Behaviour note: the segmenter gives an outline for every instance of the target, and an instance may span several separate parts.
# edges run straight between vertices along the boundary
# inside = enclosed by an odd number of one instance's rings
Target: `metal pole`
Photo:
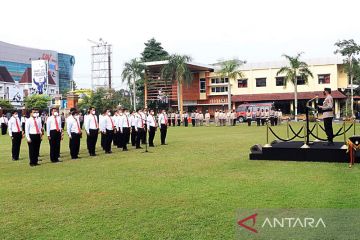
[[[266,147],[271,147],[271,145],[269,143],[269,126],[267,121],[266,124],[266,145],[263,146]]]
[[[306,128],[307,125],[305,121],[303,129],[304,137],[304,145],[300,148],[309,148],[309,145],[307,143],[307,137],[308,139],[307,134],[308,132]]]
[[[354,130],[354,134],[353,134],[355,137],[356,133],[356,118],[354,118],[353,125]]]

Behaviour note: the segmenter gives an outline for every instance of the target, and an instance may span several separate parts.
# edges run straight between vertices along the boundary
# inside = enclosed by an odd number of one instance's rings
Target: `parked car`
[[[265,102],[267,103],[251,103],[243,104],[239,105],[236,109],[236,115],[239,122],[244,122],[246,119],[246,112],[250,109],[251,113],[252,111],[252,117],[254,121],[257,109],[264,109],[264,112],[267,108],[270,111],[271,108],[274,107],[274,103],[270,102]]]

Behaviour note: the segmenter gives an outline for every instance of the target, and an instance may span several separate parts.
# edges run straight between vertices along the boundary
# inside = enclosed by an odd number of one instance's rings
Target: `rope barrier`
[[[327,141],[327,139],[325,139],[315,136],[311,131],[310,134],[311,135],[316,139],[317,139],[321,141]]]
[[[296,137],[303,138],[306,136],[300,136],[298,135],[300,132],[297,134],[295,132],[290,124],[289,123],[289,127],[290,129]],[[302,128],[303,128],[303,127],[302,126]]]
[[[289,139],[284,139],[280,137],[275,133],[271,127],[269,127],[270,132],[278,139],[284,142],[287,142],[292,140],[296,138],[303,129],[303,127],[301,127],[298,133],[295,133],[293,137]]]
[[[339,131],[338,130],[337,134],[334,135],[334,137],[340,136],[348,132],[353,126],[353,124],[351,124],[343,133],[339,134],[338,135]],[[341,127],[340,131],[342,129]]]

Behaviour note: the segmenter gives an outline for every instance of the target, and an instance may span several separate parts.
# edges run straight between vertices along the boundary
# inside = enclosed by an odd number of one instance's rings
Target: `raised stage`
[[[271,147],[264,147],[260,145],[256,145],[251,148],[250,160],[270,160],[293,161],[301,161],[324,162],[349,162],[349,155],[346,153],[347,149],[342,149],[344,142],[335,142],[333,146],[327,146],[325,142],[316,142],[309,144],[309,148],[300,148],[304,145],[304,141],[292,141],[290,142],[275,142],[271,144]]]

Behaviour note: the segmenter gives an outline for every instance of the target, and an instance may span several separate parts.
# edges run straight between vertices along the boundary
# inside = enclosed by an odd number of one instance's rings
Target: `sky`
[[[144,42],[153,37],[170,53],[186,54],[191,56],[194,62],[208,64],[223,59],[236,58],[250,62],[282,61],[282,53],[291,55],[304,51],[304,58],[334,57],[334,43],[339,40],[352,38],[360,44],[360,1],[352,0],[333,1],[315,0],[292,1],[288,0],[186,0],[109,0],[87,1],[65,0],[58,1],[38,0],[6,0],[1,3],[2,10],[0,16],[1,27],[0,32],[0,41],[36,48],[53,50],[74,55],[76,59],[74,78],[80,88],[89,88],[91,84],[91,44],[87,39],[97,40],[101,38],[113,45],[113,84],[116,89],[124,87],[120,77],[124,63],[135,57],[139,57],[144,48]]]

